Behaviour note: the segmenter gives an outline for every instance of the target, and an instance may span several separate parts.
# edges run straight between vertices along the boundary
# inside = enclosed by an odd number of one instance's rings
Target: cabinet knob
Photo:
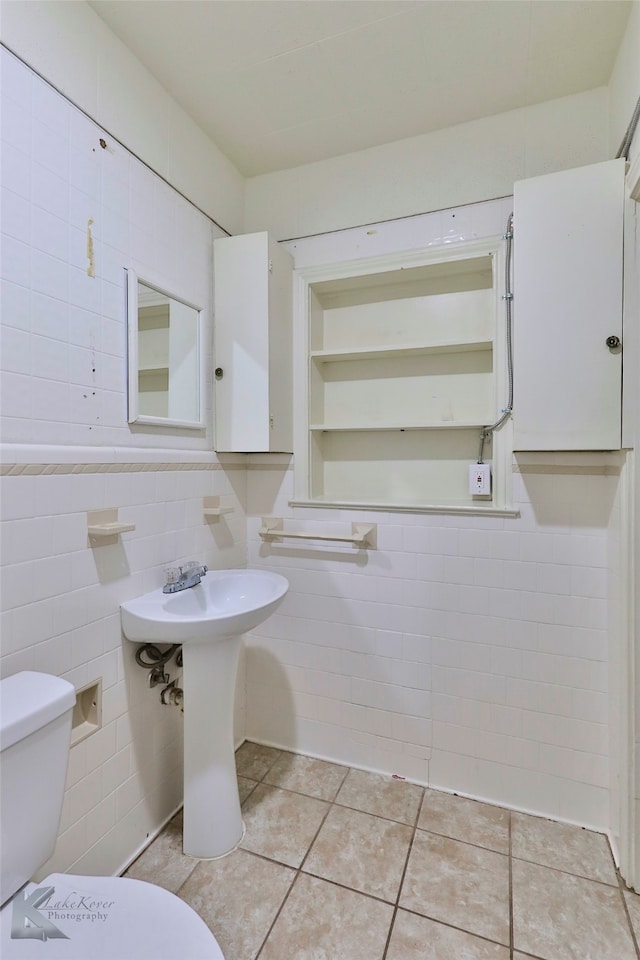
[[[222,367],[216,367],[214,371],[214,375],[216,380],[220,380],[224,377],[224,372]]]
[[[621,341],[619,337],[615,335],[607,337],[606,344],[609,349],[615,349],[621,347]]]

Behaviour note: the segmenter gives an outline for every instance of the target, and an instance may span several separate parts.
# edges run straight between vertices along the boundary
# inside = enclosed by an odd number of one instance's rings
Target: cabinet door
[[[215,382],[216,450],[221,451],[248,452],[290,452],[292,448],[291,343],[292,259],[264,232],[214,240],[214,296],[215,312],[214,365],[219,370]]]
[[[617,449],[621,442],[621,348],[606,346],[609,336],[622,337],[622,257],[624,185],[624,160],[620,159],[517,182],[514,191],[514,447],[523,450]]]

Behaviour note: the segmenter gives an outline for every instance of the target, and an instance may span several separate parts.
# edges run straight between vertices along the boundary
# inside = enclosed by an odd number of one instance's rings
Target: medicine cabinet
[[[292,452],[292,280],[293,262],[291,256],[264,232],[222,238],[214,240],[215,368],[214,372],[215,398],[216,450],[238,452]]]
[[[516,183],[514,191],[515,238],[514,243],[514,445],[516,450],[614,450],[621,446],[623,231],[625,160],[619,159],[537,177]]]
[[[301,332],[296,348],[296,390],[296,503],[415,510],[438,508],[489,511],[506,506],[511,424],[507,422],[484,446],[485,458],[493,461],[493,494],[479,498],[469,494],[469,466],[477,458],[481,428],[494,422],[506,394],[506,353],[504,306],[501,297],[504,274],[504,239],[494,239],[297,271],[295,293],[296,329]]]
[[[202,321],[200,308],[148,281],[129,269],[126,273],[128,349],[128,421],[132,423],[200,429],[204,428],[204,412],[202,360]]]

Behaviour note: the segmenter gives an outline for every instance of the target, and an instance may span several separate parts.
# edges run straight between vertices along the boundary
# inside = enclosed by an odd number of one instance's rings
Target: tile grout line
[[[333,800],[327,802],[327,808],[319,826],[312,839],[302,860],[296,870],[294,878],[268,930],[260,947],[255,956],[255,960],[258,960],[297,882],[302,872],[302,868],[331,810],[335,804],[335,798],[347,777],[351,768],[346,767],[344,776],[340,784],[337,789]],[[275,761],[264,775],[263,780],[259,782],[265,783],[264,779],[271,770],[277,760],[273,760]]]
[[[264,948],[267,943],[272,931],[286,904],[300,875],[300,870],[298,869],[295,874],[294,878],[280,905],[272,922],[268,929],[266,934],[253,960],[258,960]]]
[[[514,953],[515,949],[514,938],[514,921],[513,898],[513,866],[512,843],[512,816],[510,811],[508,817],[508,867],[509,889],[509,954],[510,960],[514,960]]]
[[[408,845],[405,861],[398,888],[392,917],[388,932],[386,941],[381,960],[386,960],[398,912],[400,899],[411,853],[413,846],[419,820],[427,789],[423,787],[420,802],[418,805],[414,821],[411,839]]]
[[[632,942],[636,952],[636,956],[640,959],[640,950],[634,927],[631,918],[625,893],[627,888],[619,872],[616,867],[616,871],[618,875],[618,882],[624,910],[629,926]]]
[[[511,858],[521,863],[526,863],[535,867],[539,867],[543,869],[548,870],[588,882],[600,885],[610,889],[615,889],[618,884],[610,883],[606,881],[587,876],[581,873],[572,872],[568,870],[553,866],[533,860],[529,860],[523,857],[515,857]]]
[[[316,831],[298,868],[299,872],[304,872],[303,869],[308,858],[312,848],[316,841],[320,832],[326,821],[331,811],[336,804],[336,798],[346,779],[351,769],[352,768],[346,768],[347,771],[340,784],[336,792],[333,800],[327,802],[328,804],[327,809],[317,830]]]
[[[258,960],[271,933],[289,897],[298,878],[300,872],[298,867],[295,873],[294,877],[279,907],[253,960]],[[259,785],[265,783],[265,778],[271,770],[281,755],[283,751],[278,751],[278,755],[274,756],[272,761],[261,777],[256,783],[247,797],[244,802],[253,794]],[[258,854],[254,854],[250,851],[244,851],[255,856],[259,856],[271,862],[277,862]],[[243,745],[252,741],[244,740]],[[236,760],[236,776],[237,774],[237,762]],[[246,776],[245,779],[253,779]]]

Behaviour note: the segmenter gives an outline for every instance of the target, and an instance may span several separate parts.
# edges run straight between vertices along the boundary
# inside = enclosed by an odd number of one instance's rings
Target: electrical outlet
[[[489,463],[475,463],[469,465],[469,493],[473,496],[491,495],[491,468]]]

